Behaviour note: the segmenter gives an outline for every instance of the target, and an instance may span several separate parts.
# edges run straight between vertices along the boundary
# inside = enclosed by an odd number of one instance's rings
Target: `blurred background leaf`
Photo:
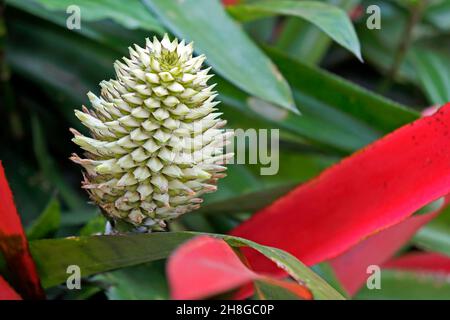
[[[417,50],[412,51],[412,62],[416,70],[416,76],[422,85],[430,103],[440,106],[450,101],[450,61],[448,57],[432,51],[416,49]]]
[[[317,64],[322,60],[330,47],[332,42],[331,38],[324,34],[317,26],[300,19],[291,17],[284,21],[284,26],[280,33],[275,45],[278,48],[286,52],[291,57],[302,62],[309,64]],[[326,0],[324,3],[335,5],[341,8],[346,12],[352,11],[361,0]]]
[[[33,240],[45,238],[54,235],[60,226],[61,215],[60,210],[60,205],[57,199],[52,199],[37,220],[33,222],[26,232],[28,240]]]
[[[250,4],[245,4],[228,7],[228,10],[233,16],[241,21],[249,21],[267,16],[278,15],[289,15],[301,18],[315,25],[338,43],[350,51],[361,60],[360,44],[352,24],[346,12],[335,6],[324,3],[313,1],[303,1],[299,2],[293,1],[279,1],[263,1]]]
[[[119,0],[98,0],[94,1],[84,0],[79,0],[75,2],[70,0],[35,0],[31,1],[11,0],[6,0],[9,4],[22,9],[32,14],[45,18],[52,19],[62,25],[66,26],[66,20],[60,15],[54,15],[51,11],[58,11],[70,14],[73,13],[73,6],[77,6],[82,14],[83,21],[96,21],[110,19],[122,25],[128,29],[141,29],[163,33],[164,29],[158,21],[148,12],[140,1],[132,0],[126,2]]]
[[[415,272],[391,270],[383,270],[381,274],[381,280],[382,286],[380,290],[374,289],[372,290],[365,288],[356,295],[355,299],[386,300],[446,300],[450,299],[450,285],[444,276],[436,274],[426,274]]]

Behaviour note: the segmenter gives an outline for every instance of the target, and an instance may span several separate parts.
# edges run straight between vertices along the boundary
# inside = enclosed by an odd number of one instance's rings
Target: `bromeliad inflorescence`
[[[225,124],[215,107],[219,102],[214,100],[217,94],[213,90],[214,85],[208,86],[206,81],[213,76],[208,74],[209,68],[201,69],[205,55],[193,57],[193,45],[176,39],[171,42],[166,34],[161,42],[155,38],[151,41],[147,39],[145,49],[138,46],[129,49],[131,57],[115,62],[116,80],[102,81],[100,98],[90,92],[88,96],[93,108],[90,110],[83,106],[82,111],[75,110],[76,117],[90,130],[92,137],[87,137],[72,129],[74,142],[86,151],[86,159],[73,154],[71,159],[85,168],[83,185],[93,201],[99,205],[109,221],[115,224],[124,222],[134,230],[142,232],[165,229],[167,221],[200,207],[202,194],[215,191],[217,179],[225,176],[223,165],[233,154],[224,154],[224,148],[232,134],[221,129]]]

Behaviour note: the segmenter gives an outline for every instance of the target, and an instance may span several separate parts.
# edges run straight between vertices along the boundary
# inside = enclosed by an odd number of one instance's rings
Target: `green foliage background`
[[[280,171],[276,176],[259,176],[259,165],[231,165],[228,178],[222,180],[218,192],[209,196],[201,210],[186,216],[171,225],[171,230],[225,233],[298,183],[313,177],[336,161],[400,126],[418,118],[422,109],[450,101],[450,1],[331,0],[317,1],[241,1],[241,5],[226,9],[216,0],[185,0],[181,7],[176,0],[97,0],[7,0],[0,12],[0,113],[3,124],[0,128],[0,153],[18,208],[31,239],[103,233],[104,221],[95,207],[87,204],[87,196],[79,189],[81,177],[78,167],[67,159],[78,148],[70,142],[69,126],[84,132],[72,110],[88,104],[87,91],[98,92],[98,83],[113,76],[113,61],[127,54],[127,47],[135,43],[142,45],[146,37],[159,36],[166,32],[195,42],[197,53],[206,53],[216,76],[222,111],[231,128],[279,128],[281,132]],[[163,263],[158,261],[86,278],[82,292],[69,292],[56,285],[47,290],[50,298],[78,299],[97,297],[115,299],[163,299],[169,297]],[[450,284],[432,278],[420,279],[415,273],[399,276],[392,272],[382,276],[387,288],[376,293],[364,289],[357,298],[450,298]],[[450,255],[450,216],[448,212],[420,231],[405,250],[420,247]],[[81,30],[69,30],[66,26],[68,5],[78,5],[81,9]],[[374,4],[381,8],[381,30],[368,30],[366,8]],[[318,272],[328,281],[333,276]],[[351,12],[351,23],[344,12]],[[316,272],[325,268],[317,265]]]

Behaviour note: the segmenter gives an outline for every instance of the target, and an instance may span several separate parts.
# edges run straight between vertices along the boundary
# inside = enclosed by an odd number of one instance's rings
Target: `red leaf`
[[[171,287],[171,294],[174,299],[200,299],[209,297],[235,289],[250,283],[255,280],[272,281],[264,276],[257,274],[245,266],[241,261],[236,254],[225,241],[206,236],[200,236],[185,243],[176,250],[169,259],[167,269],[169,282]],[[306,299],[313,297],[308,289],[297,284],[292,284],[286,288]]]
[[[3,277],[0,274],[0,300],[22,300],[20,296],[15,292],[13,288],[11,288],[9,284],[5,281]]]
[[[380,266],[390,258],[424,225],[436,216],[439,211],[427,214],[414,216],[392,227],[382,231],[364,240],[341,255],[331,260],[330,263],[333,268],[337,278],[350,295],[354,295],[366,281],[368,276],[367,270],[368,266],[373,265]]]
[[[450,274],[450,257],[436,253],[418,252],[420,253],[413,253],[407,254],[403,256],[392,260],[384,264],[382,268],[410,271],[415,271],[431,273],[438,273],[447,275]]]
[[[1,161],[0,162],[0,251],[2,251],[8,267],[13,274],[12,282],[23,297],[30,299],[42,299],[45,297],[34,262],[29,251],[28,244],[22,225],[13,200],[13,196],[8,184]]]
[[[449,134],[450,116],[450,103],[435,114],[418,120],[397,130],[325,171],[318,178],[298,187],[233,230],[231,234],[252,240],[261,244],[276,247],[289,252],[305,263],[311,265],[335,257],[368,236],[399,223],[415,211],[432,201],[450,192],[450,138]],[[273,266],[251,252],[247,252],[251,264],[259,270],[274,271]]]

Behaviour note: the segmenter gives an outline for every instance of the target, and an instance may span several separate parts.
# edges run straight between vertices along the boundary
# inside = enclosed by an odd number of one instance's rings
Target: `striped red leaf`
[[[370,235],[397,224],[428,203],[449,193],[450,189],[450,104],[440,109],[436,114],[422,118],[395,131],[325,171],[318,177],[298,187],[233,230],[231,234],[249,239],[262,244],[279,248],[292,254],[305,263],[311,265],[337,256]],[[265,258],[247,251],[251,264],[259,271],[274,271],[273,267]]]

